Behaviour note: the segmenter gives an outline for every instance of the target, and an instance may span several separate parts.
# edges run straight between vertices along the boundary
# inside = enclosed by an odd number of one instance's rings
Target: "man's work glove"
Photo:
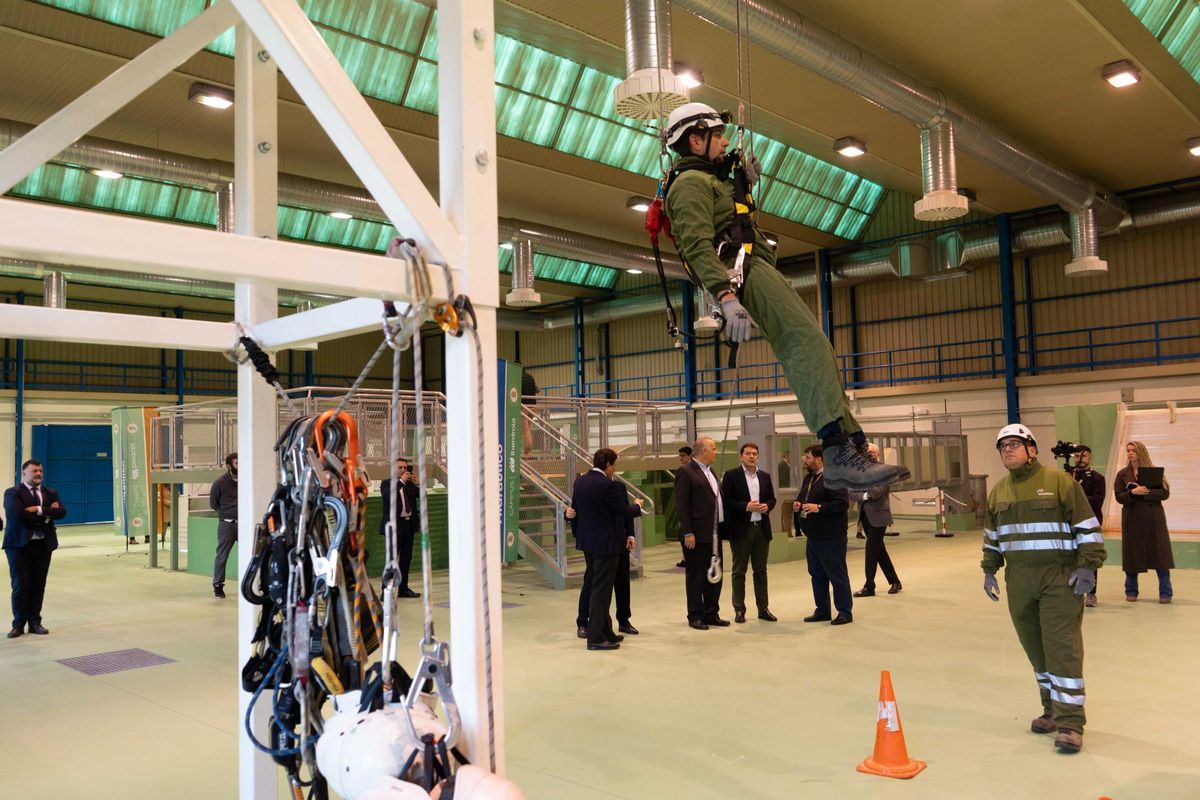
[[[1073,590],[1076,595],[1083,595],[1091,593],[1096,588],[1096,571],[1085,567],[1079,567],[1073,571],[1068,581],[1068,585],[1073,587]]]
[[[750,153],[744,163],[744,167],[747,180],[747,185],[749,189],[753,189],[762,174],[762,166],[756,154]]]
[[[983,586],[985,593],[992,600],[998,602],[1000,597],[1000,589],[998,580],[994,574],[985,574]]]
[[[731,295],[720,301],[721,309],[725,322],[724,334],[728,340],[737,343],[748,341],[751,337],[754,324],[748,312],[735,296]]]

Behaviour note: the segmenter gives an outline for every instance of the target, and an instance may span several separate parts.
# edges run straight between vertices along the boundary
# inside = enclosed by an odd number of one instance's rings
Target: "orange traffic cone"
[[[912,778],[926,767],[927,763],[909,758],[893,690],[889,670],[881,672],[881,681],[876,736],[873,754],[862,762],[857,768],[859,772],[897,778]]]

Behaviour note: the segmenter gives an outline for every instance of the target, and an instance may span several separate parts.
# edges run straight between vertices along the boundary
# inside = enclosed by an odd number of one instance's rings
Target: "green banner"
[[[153,409],[140,407],[115,407],[111,412],[113,441],[114,497],[114,530],[118,535],[141,538],[152,533],[153,528],[148,455],[149,421],[154,413]]]
[[[521,365],[499,359],[498,392],[499,403],[501,528],[503,545],[502,556],[504,563],[512,563],[518,559],[517,536],[519,521],[521,483],[520,465],[523,452],[523,432],[521,406],[521,388],[522,370]]]

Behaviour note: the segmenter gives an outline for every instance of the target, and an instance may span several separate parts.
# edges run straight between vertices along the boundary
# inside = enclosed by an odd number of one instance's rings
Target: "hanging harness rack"
[[[337,407],[313,416],[300,416],[265,351],[245,326],[238,324],[238,340],[226,356],[240,364],[250,360],[297,418],[288,425],[275,446],[280,481],[256,530],[254,556],[240,586],[247,601],[263,607],[254,640],[256,651],[243,670],[243,685],[253,693],[244,724],[252,743],[284,767],[294,797],[326,798],[329,789],[315,765],[314,746],[322,732],[321,706],[328,697],[362,687],[363,712],[380,707],[385,686],[403,705],[410,738],[424,747],[422,785],[451,774],[450,752],[460,764],[467,761],[454,746],[461,734],[461,720],[453,694],[448,645],[435,637],[432,609],[431,547],[428,528],[421,325],[430,316],[449,336],[471,331],[479,386],[483,381],[482,347],[470,298],[455,294],[451,271],[444,267],[450,301],[434,304],[429,268],[414,241],[397,238],[388,249],[388,255],[405,260],[414,300],[401,315],[393,303],[384,303],[382,341]],[[388,518],[382,604],[375,594],[366,571],[363,532],[367,483],[358,454],[359,440],[354,418],[345,410],[385,350],[393,349],[390,466],[393,490],[397,486],[396,461],[400,453],[400,353],[411,346],[414,360],[416,435],[424,599],[419,663],[412,679],[397,662],[398,628],[395,605],[398,576],[395,502]],[[495,771],[495,730],[485,518],[480,519],[489,767]],[[444,736],[418,734],[411,712],[428,684],[440,699],[448,722]],[[269,692],[272,707],[269,742],[258,742],[251,727],[252,708]],[[479,409],[479,497],[484,497],[483,409]],[[379,649],[380,662],[367,668],[369,655]]]

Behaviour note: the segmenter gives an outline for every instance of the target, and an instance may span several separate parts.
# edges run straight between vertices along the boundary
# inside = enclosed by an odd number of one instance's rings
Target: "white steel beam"
[[[260,59],[261,46],[246,24],[238,24],[235,51],[235,135],[234,234],[215,234],[233,241],[264,242],[277,236],[277,177],[278,165],[276,65],[270,58]],[[239,458],[238,575],[245,575],[253,556],[255,523],[260,519],[277,480],[273,450],[278,421],[277,403],[274,392],[247,361],[238,367],[238,452]],[[276,800],[279,767],[249,741],[243,722],[252,695],[243,690],[236,669],[233,674],[238,688],[238,756],[240,800]],[[235,285],[235,320],[249,327],[277,316],[277,289],[241,279]],[[254,650],[251,642],[256,626],[259,607],[250,604],[238,592],[237,665],[245,664]],[[268,741],[269,703],[258,703],[251,724],[259,741]]]
[[[170,35],[154,44],[4,150],[0,157],[0,195],[4,194],[38,167],[58,154],[141,94],[237,22],[237,13],[228,0],[220,0]]]
[[[357,297],[407,298],[408,286],[402,263],[385,257],[320,246],[246,236],[233,236],[200,228],[0,197],[0,256],[41,263],[60,264],[229,282],[245,281],[261,286]],[[447,292],[441,269],[430,270],[435,293],[444,296]]]
[[[235,343],[236,327],[229,323],[157,317],[128,314],[11,304],[0,305],[0,338],[6,338],[121,346],[196,350],[212,352],[228,351]]]
[[[376,299],[356,298],[271,320],[255,325],[252,331],[255,337],[265,349],[276,350],[299,348],[329,340],[382,329],[382,302]],[[408,307],[406,303],[395,303],[398,313],[404,313]]]
[[[276,61],[279,67],[400,234],[418,242],[428,259],[452,264],[459,251],[458,234],[336,59],[331,50],[294,0],[231,0]]]
[[[444,0],[439,3],[439,157],[441,202],[450,221],[461,234],[462,248],[449,257],[466,268],[461,290],[470,296],[478,318],[483,363],[482,382],[477,378],[476,351],[469,336],[446,339],[446,377],[448,418],[456,423],[448,427],[448,492],[455,500],[449,511],[449,538],[451,643],[456,695],[465,733],[461,745],[472,762],[504,773],[504,683],[503,679],[498,471],[491,466],[498,444],[497,385],[495,316],[499,298],[497,274],[497,208],[493,0]],[[487,563],[489,616],[484,619],[481,563]],[[489,654],[494,703],[490,720],[486,694],[486,666]],[[489,764],[488,725],[495,731],[495,762]],[[486,461],[482,494],[478,482],[480,457]],[[481,508],[487,543],[480,545]],[[491,630],[490,654],[486,646],[485,626]],[[481,442],[477,422],[483,422]]]

